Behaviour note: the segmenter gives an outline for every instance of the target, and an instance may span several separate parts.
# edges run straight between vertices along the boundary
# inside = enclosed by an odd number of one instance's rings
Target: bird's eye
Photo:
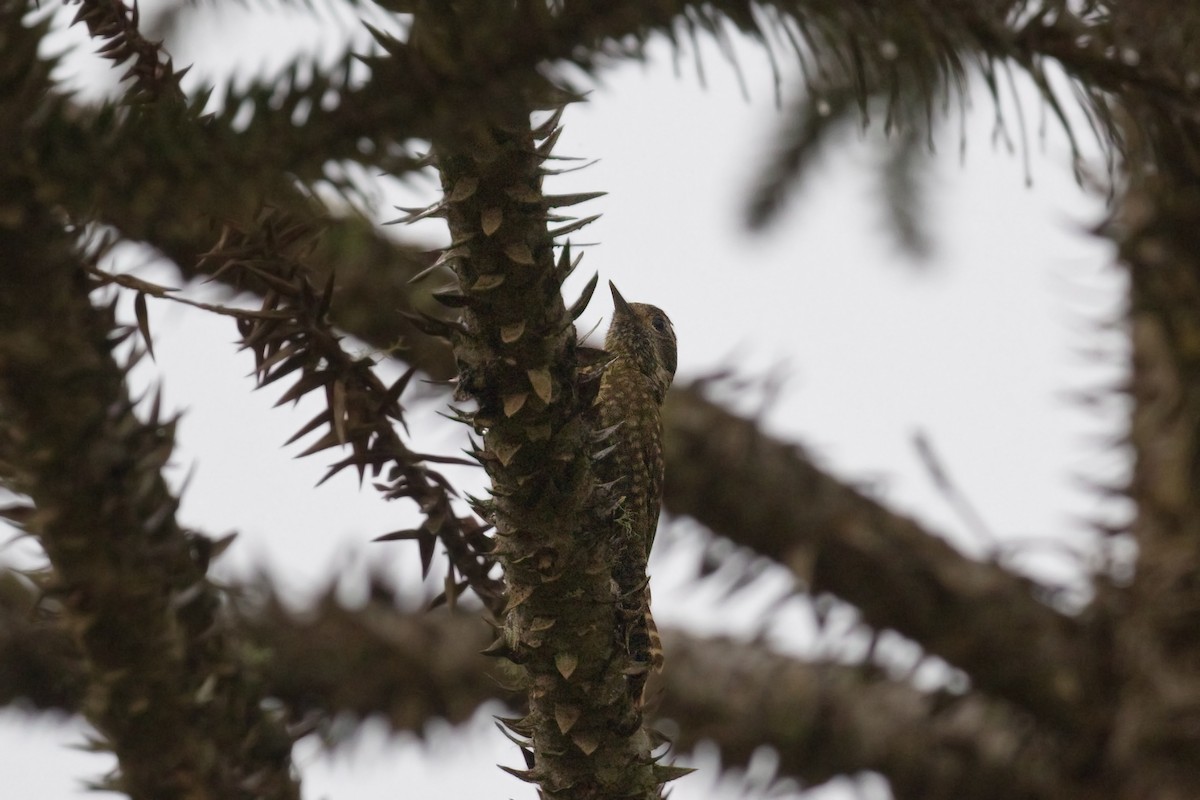
[[[667,324],[664,318],[660,316],[654,316],[651,322],[653,328],[660,333],[665,331]]]

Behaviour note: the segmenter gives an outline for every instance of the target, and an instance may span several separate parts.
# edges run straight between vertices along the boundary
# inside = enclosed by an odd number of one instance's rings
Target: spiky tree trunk
[[[553,85],[502,97],[501,111],[460,127],[442,129],[433,139],[435,163],[440,174],[451,241],[445,256],[457,278],[457,290],[440,297],[463,308],[463,328],[451,334],[459,370],[459,396],[478,405],[468,419],[483,443],[475,453],[490,475],[492,500],[485,506],[496,527],[495,557],[504,568],[506,595],[494,655],[509,658],[524,668],[528,703],[526,716],[506,723],[524,741],[529,769],[514,773],[539,785],[543,797],[585,800],[658,798],[661,779],[650,756],[650,739],[626,692],[625,660],[616,649],[616,600],[611,582],[613,533],[591,462],[595,443],[591,408],[598,382],[579,369],[573,320],[561,297],[561,285],[573,268],[567,249],[557,261],[547,219],[558,202],[542,193],[543,166],[558,135],[557,114],[535,131],[529,119],[536,108],[557,105]],[[447,84],[470,79],[470,58],[495,42],[473,38],[480,28],[449,14],[414,25],[409,42]]]
[[[1200,795],[1200,775],[1195,768],[1195,754],[1200,751],[1200,603],[1200,127],[1192,117],[1166,112],[1152,95],[1132,98],[1125,107],[1124,125],[1131,155],[1125,164],[1126,188],[1107,230],[1129,272],[1130,392],[1133,403],[1128,437],[1136,459],[1129,493],[1137,508],[1132,533],[1138,549],[1135,577],[1122,602],[1117,607],[1117,673],[1124,678],[1113,714],[1108,766],[1122,777],[1117,795],[1123,799],[1180,800]],[[1148,69],[1174,75],[1195,75],[1200,63],[1192,38],[1200,20],[1195,5],[1153,1],[1116,8],[1117,47],[1126,61],[1139,60]]]
[[[242,662],[233,637],[217,624],[221,597],[206,575],[212,543],[181,528],[174,515],[178,504],[160,474],[173,449],[173,421],[159,419],[157,403],[145,423],[136,416],[124,382],[129,367],[117,364],[113,352],[133,331],[117,326],[111,310],[92,306],[86,260],[56,210],[40,200],[36,180],[18,158],[0,162],[0,473],[9,487],[29,497],[36,507],[24,525],[41,542],[52,568],[42,588],[54,601],[82,659],[87,688],[79,709],[98,730],[97,747],[113,751],[121,767],[107,785],[138,800],[219,798],[298,798],[300,789],[291,772],[290,739],[280,719],[262,709],[261,688]],[[26,29],[12,8],[0,5],[0,108],[0,137],[12,151],[27,152],[37,148],[25,124],[46,100],[49,68],[35,56],[40,32]]]
[[[680,25],[721,38],[730,24],[766,43],[785,24],[809,70],[809,99],[783,140],[756,210],[769,215],[829,130],[875,107],[913,143],[946,97],[964,96],[971,64],[995,95],[1000,63],[1028,72],[1052,110],[1068,119],[1044,64],[1057,61],[1126,165],[1128,183],[1109,233],[1130,271],[1136,565],[1130,585],[1097,576],[1097,600],[1077,615],[1050,606],[1027,579],[960,555],[931,532],[819,470],[799,452],[686,389],[666,405],[667,505],[788,569],[811,590],[851,602],[872,631],[896,630],[966,674],[963,692],[924,692],[867,664],[809,663],[754,644],[711,643],[667,631],[672,664],[661,708],[681,724],[680,744],[712,735],[728,762],[744,761],[760,742],[777,747],[784,772],[813,782],[868,768],[886,774],[897,797],[1180,799],[1200,795],[1193,759],[1200,748],[1200,653],[1195,632],[1200,606],[1200,166],[1194,4],[1018,2],[714,2],[403,0],[383,5],[413,17],[401,40],[378,31],[368,79],[356,83],[348,67],[231,90],[226,109],[205,115],[206,93],[188,98],[165,51],[139,33],[136,11],[117,0],[83,0],[80,17],[108,57],[131,67],[123,99],[105,110],[78,105],[51,80],[52,64],[36,55],[47,26],[27,27],[23,3],[0,3],[0,481],[32,498],[0,511],[40,537],[54,571],[40,605],[20,581],[0,581],[0,693],[85,713],[120,758],[120,787],[136,797],[294,797],[289,731],[260,704],[269,693],[294,715],[385,712],[395,726],[414,730],[429,715],[458,720],[489,696],[524,704],[524,717],[509,721],[530,762],[522,774],[550,798],[656,798],[673,771],[653,763],[651,740],[629,699],[614,596],[611,501],[593,472],[595,371],[584,367],[571,325],[587,298],[567,309],[559,291],[574,263],[553,241],[587,221],[548,228],[555,209],[590,197],[547,197],[541,187],[558,120],[530,121],[569,97],[548,77],[563,61],[592,74]],[[271,596],[227,619],[205,574],[212,543],[180,528],[160,470],[170,452],[170,423],[137,419],[111,348],[120,328],[87,300],[94,278],[135,289],[144,330],[144,297],[173,294],[128,275],[103,275],[78,252],[77,231],[94,221],[159,248],[189,277],[207,274],[262,295],[261,310],[235,314],[264,384],[297,375],[285,400],[322,390],[327,403],[301,433],[322,430],[309,452],[348,446],[331,470],[370,470],[386,497],[415,499],[424,521],[386,538],[417,539],[426,569],[439,542],[450,558],[447,600],[469,586],[495,616],[499,634],[487,651],[518,663],[519,694],[493,685],[508,669],[479,665],[479,626],[455,617],[411,617],[377,602],[359,613],[326,598],[309,620],[287,613]],[[425,213],[447,218],[454,285],[434,295],[462,319],[401,318],[394,311],[433,302],[407,284],[417,270],[451,274],[353,218],[327,220],[305,193],[340,159],[398,175],[423,163],[405,148],[410,139],[431,142],[445,197]],[[476,503],[496,532],[455,508],[447,481],[403,440],[401,395],[416,367],[438,376],[459,372],[460,416],[473,427],[494,498]],[[389,386],[344,346],[336,325],[385,349],[404,337],[412,370]],[[347,678],[369,653],[383,678],[366,688]],[[233,123],[247,102],[253,119]]]

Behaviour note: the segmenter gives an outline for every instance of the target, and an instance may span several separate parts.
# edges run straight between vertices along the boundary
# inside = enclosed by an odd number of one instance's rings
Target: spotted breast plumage
[[[650,610],[650,595],[645,566],[655,537],[661,505],[664,474],[661,407],[677,365],[676,338],[672,323],[662,310],[652,305],[627,302],[610,282],[615,312],[604,345],[611,359],[604,372],[597,400],[601,426],[612,431],[605,445],[610,450],[596,467],[615,497],[614,512],[621,532],[613,546],[613,581],[618,593],[621,620],[619,633],[629,657],[629,686],[636,706],[640,707],[648,671],[661,671],[663,662],[662,648]]]

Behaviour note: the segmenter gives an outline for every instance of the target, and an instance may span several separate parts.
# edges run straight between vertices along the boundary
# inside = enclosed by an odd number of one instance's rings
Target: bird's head
[[[614,305],[614,314],[605,341],[605,348],[611,355],[625,360],[654,382],[661,400],[671,384],[677,365],[677,348],[675,332],[671,321],[661,309],[653,305],[627,302],[610,281]]]

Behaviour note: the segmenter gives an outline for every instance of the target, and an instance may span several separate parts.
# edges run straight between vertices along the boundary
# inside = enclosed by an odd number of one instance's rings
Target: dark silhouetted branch
[[[725,411],[692,388],[673,392],[667,402],[666,428],[668,463],[665,503],[670,513],[694,517],[716,532],[788,566],[814,593],[829,592],[857,606],[870,626],[898,631],[966,672],[974,684],[1071,730],[1081,725],[1088,715],[1086,699],[1099,683],[1098,640],[1082,619],[1067,617],[1037,600],[1034,584],[995,565],[971,560],[906,516],[901,516],[815,467],[797,446],[773,440],[752,422]]]
[[[960,797],[967,800],[1061,798],[1064,794],[1060,742],[1040,732],[1024,715],[974,695],[929,694],[857,666],[806,663],[774,652],[762,644],[700,638],[666,629],[669,665],[657,699],[659,717],[671,719],[680,728],[675,745],[685,750],[706,739],[720,746],[725,766],[747,766],[756,748],[768,745],[780,754],[779,774],[813,786],[838,775],[873,770],[887,776],[898,799]],[[291,612],[263,587],[233,591],[239,600],[232,618],[247,659],[263,677],[268,695],[283,701],[294,724],[319,727],[341,717],[384,719],[393,730],[421,734],[431,720],[465,721],[489,700],[520,705],[522,670],[479,654],[491,639],[490,626],[470,613],[407,613],[374,600],[359,608],[344,608],[330,592],[309,608]],[[25,684],[48,685],[81,669],[69,639],[56,627],[32,625],[0,643],[9,645],[0,650],[0,680],[10,672],[19,652],[44,651],[24,676]],[[29,612],[33,600],[19,583],[1,583],[16,590],[0,593],[0,632],[5,631],[14,611]],[[75,712],[78,697],[67,691],[48,706]],[[12,687],[0,681],[0,697],[10,696]]]

